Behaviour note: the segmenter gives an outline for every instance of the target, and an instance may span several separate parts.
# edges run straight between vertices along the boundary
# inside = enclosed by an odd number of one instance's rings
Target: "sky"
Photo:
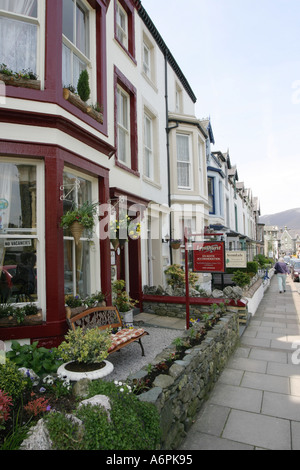
[[[300,158],[300,0],[184,0],[142,0],[142,4],[158,30],[189,83],[196,97],[195,114],[198,119],[210,117],[215,141],[211,151],[229,151],[231,164],[237,166],[238,177],[260,202],[261,216],[300,207]]]

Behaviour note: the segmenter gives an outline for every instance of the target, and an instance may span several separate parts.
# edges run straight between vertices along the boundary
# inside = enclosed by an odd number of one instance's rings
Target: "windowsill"
[[[154,81],[143,71],[141,73],[146,82],[153,88],[155,92],[158,92],[158,89]]]
[[[0,81],[2,81],[6,84],[4,85],[19,87],[34,89],[39,90],[41,89],[41,81],[39,80],[34,80],[26,78],[19,78],[0,73]]]
[[[80,97],[77,95],[73,93],[68,89],[67,88],[63,88],[63,95],[64,99],[68,101],[82,111],[87,114],[98,122],[102,124],[103,124],[103,114],[95,110],[89,105],[82,101]]]
[[[120,47],[128,56],[133,62],[136,66],[137,64],[137,62],[134,56],[122,43],[117,37],[118,36],[115,36],[115,40],[116,42]]]
[[[127,171],[128,172],[138,177],[140,176],[140,174],[138,170],[135,170],[129,167],[121,162],[116,158],[115,159],[115,165],[120,168]]]
[[[162,189],[162,188],[161,184],[151,179],[145,175],[143,175],[143,181],[150,185],[151,185],[156,188],[158,189]]]

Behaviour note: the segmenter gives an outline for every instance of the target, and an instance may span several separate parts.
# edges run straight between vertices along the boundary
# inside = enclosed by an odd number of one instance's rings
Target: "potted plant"
[[[72,234],[74,239],[77,246],[84,229],[93,230],[95,222],[94,217],[97,212],[98,203],[91,203],[87,200],[83,205],[74,209],[68,211],[62,216],[61,221],[61,226],[64,228],[70,228]]]
[[[112,290],[114,295],[113,303],[118,309],[124,322],[124,326],[128,327],[133,326],[133,309],[137,302],[129,296],[125,289],[125,281],[121,280],[118,280],[113,282],[112,286]]]
[[[85,299],[84,300],[85,305],[89,308],[100,306],[105,306],[106,304],[106,295],[101,292],[97,292],[89,296]]]
[[[62,342],[58,348],[61,359],[65,362],[58,368],[57,373],[68,378],[73,381],[77,381],[83,378],[87,378],[91,380],[97,379],[105,376],[113,371],[113,365],[106,359],[108,355],[108,351],[112,343],[111,336],[111,329],[100,330],[98,327],[89,329],[78,328],[69,331],[65,337],[65,341]]]
[[[8,68],[6,64],[2,63],[0,66],[0,80],[4,82],[7,85],[18,87],[22,87],[40,90],[40,81],[37,76],[33,71],[29,69],[16,72]]]
[[[172,249],[176,249],[175,250],[179,249],[182,243],[182,240],[180,239],[171,239],[170,242]]]

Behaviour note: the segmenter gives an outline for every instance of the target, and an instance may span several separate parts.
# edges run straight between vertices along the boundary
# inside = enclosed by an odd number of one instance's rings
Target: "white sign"
[[[226,251],[226,267],[229,268],[243,268],[247,266],[246,252],[244,251]]]
[[[6,248],[11,247],[16,247],[31,246],[31,240],[6,240],[4,244],[4,245]]]

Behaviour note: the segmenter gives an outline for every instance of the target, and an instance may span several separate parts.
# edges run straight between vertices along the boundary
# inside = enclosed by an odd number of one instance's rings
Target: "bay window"
[[[40,308],[45,308],[44,283],[44,212],[43,208],[44,194],[44,168],[42,162],[33,162],[29,160],[17,160],[13,161],[1,157],[0,164],[0,299],[1,303],[21,303],[36,302]]]
[[[190,136],[183,134],[176,134],[177,154],[177,179],[178,187],[182,189],[191,189],[191,167]]]
[[[98,271],[100,263],[97,260],[98,249],[99,243],[95,243],[95,239],[96,235],[95,231],[90,233],[85,229],[77,245],[72,235],[70,229],[64,229],[64,287],[65,295],[78,295],[83,298],[100,289],[100,274]],[[64,213],[88,201],[91,202],[96,199],[96,191],[97,183],[93,184],[93,180],[86,177],[72,170],[66,169],[63,175],[64,198],[63,203]]]
[[[62,78],[63,86],[67,86],[72,85],[76,90],[80,74],[82,71],[91,67],[90,46],[90,12],[83,2],[76,0],[63,0],[63,41],[62,64]]]
[[[42,20],[42,13],[44,2],[40,0],[0,0],[0,63],[4,64],[14,72],[20,72],[24,70],[29,70],[41,76],[43,72],[41,65],[43,56],[43,52],[41,47],[40,28]],[[40,58],[38,64],[38,57]]]

